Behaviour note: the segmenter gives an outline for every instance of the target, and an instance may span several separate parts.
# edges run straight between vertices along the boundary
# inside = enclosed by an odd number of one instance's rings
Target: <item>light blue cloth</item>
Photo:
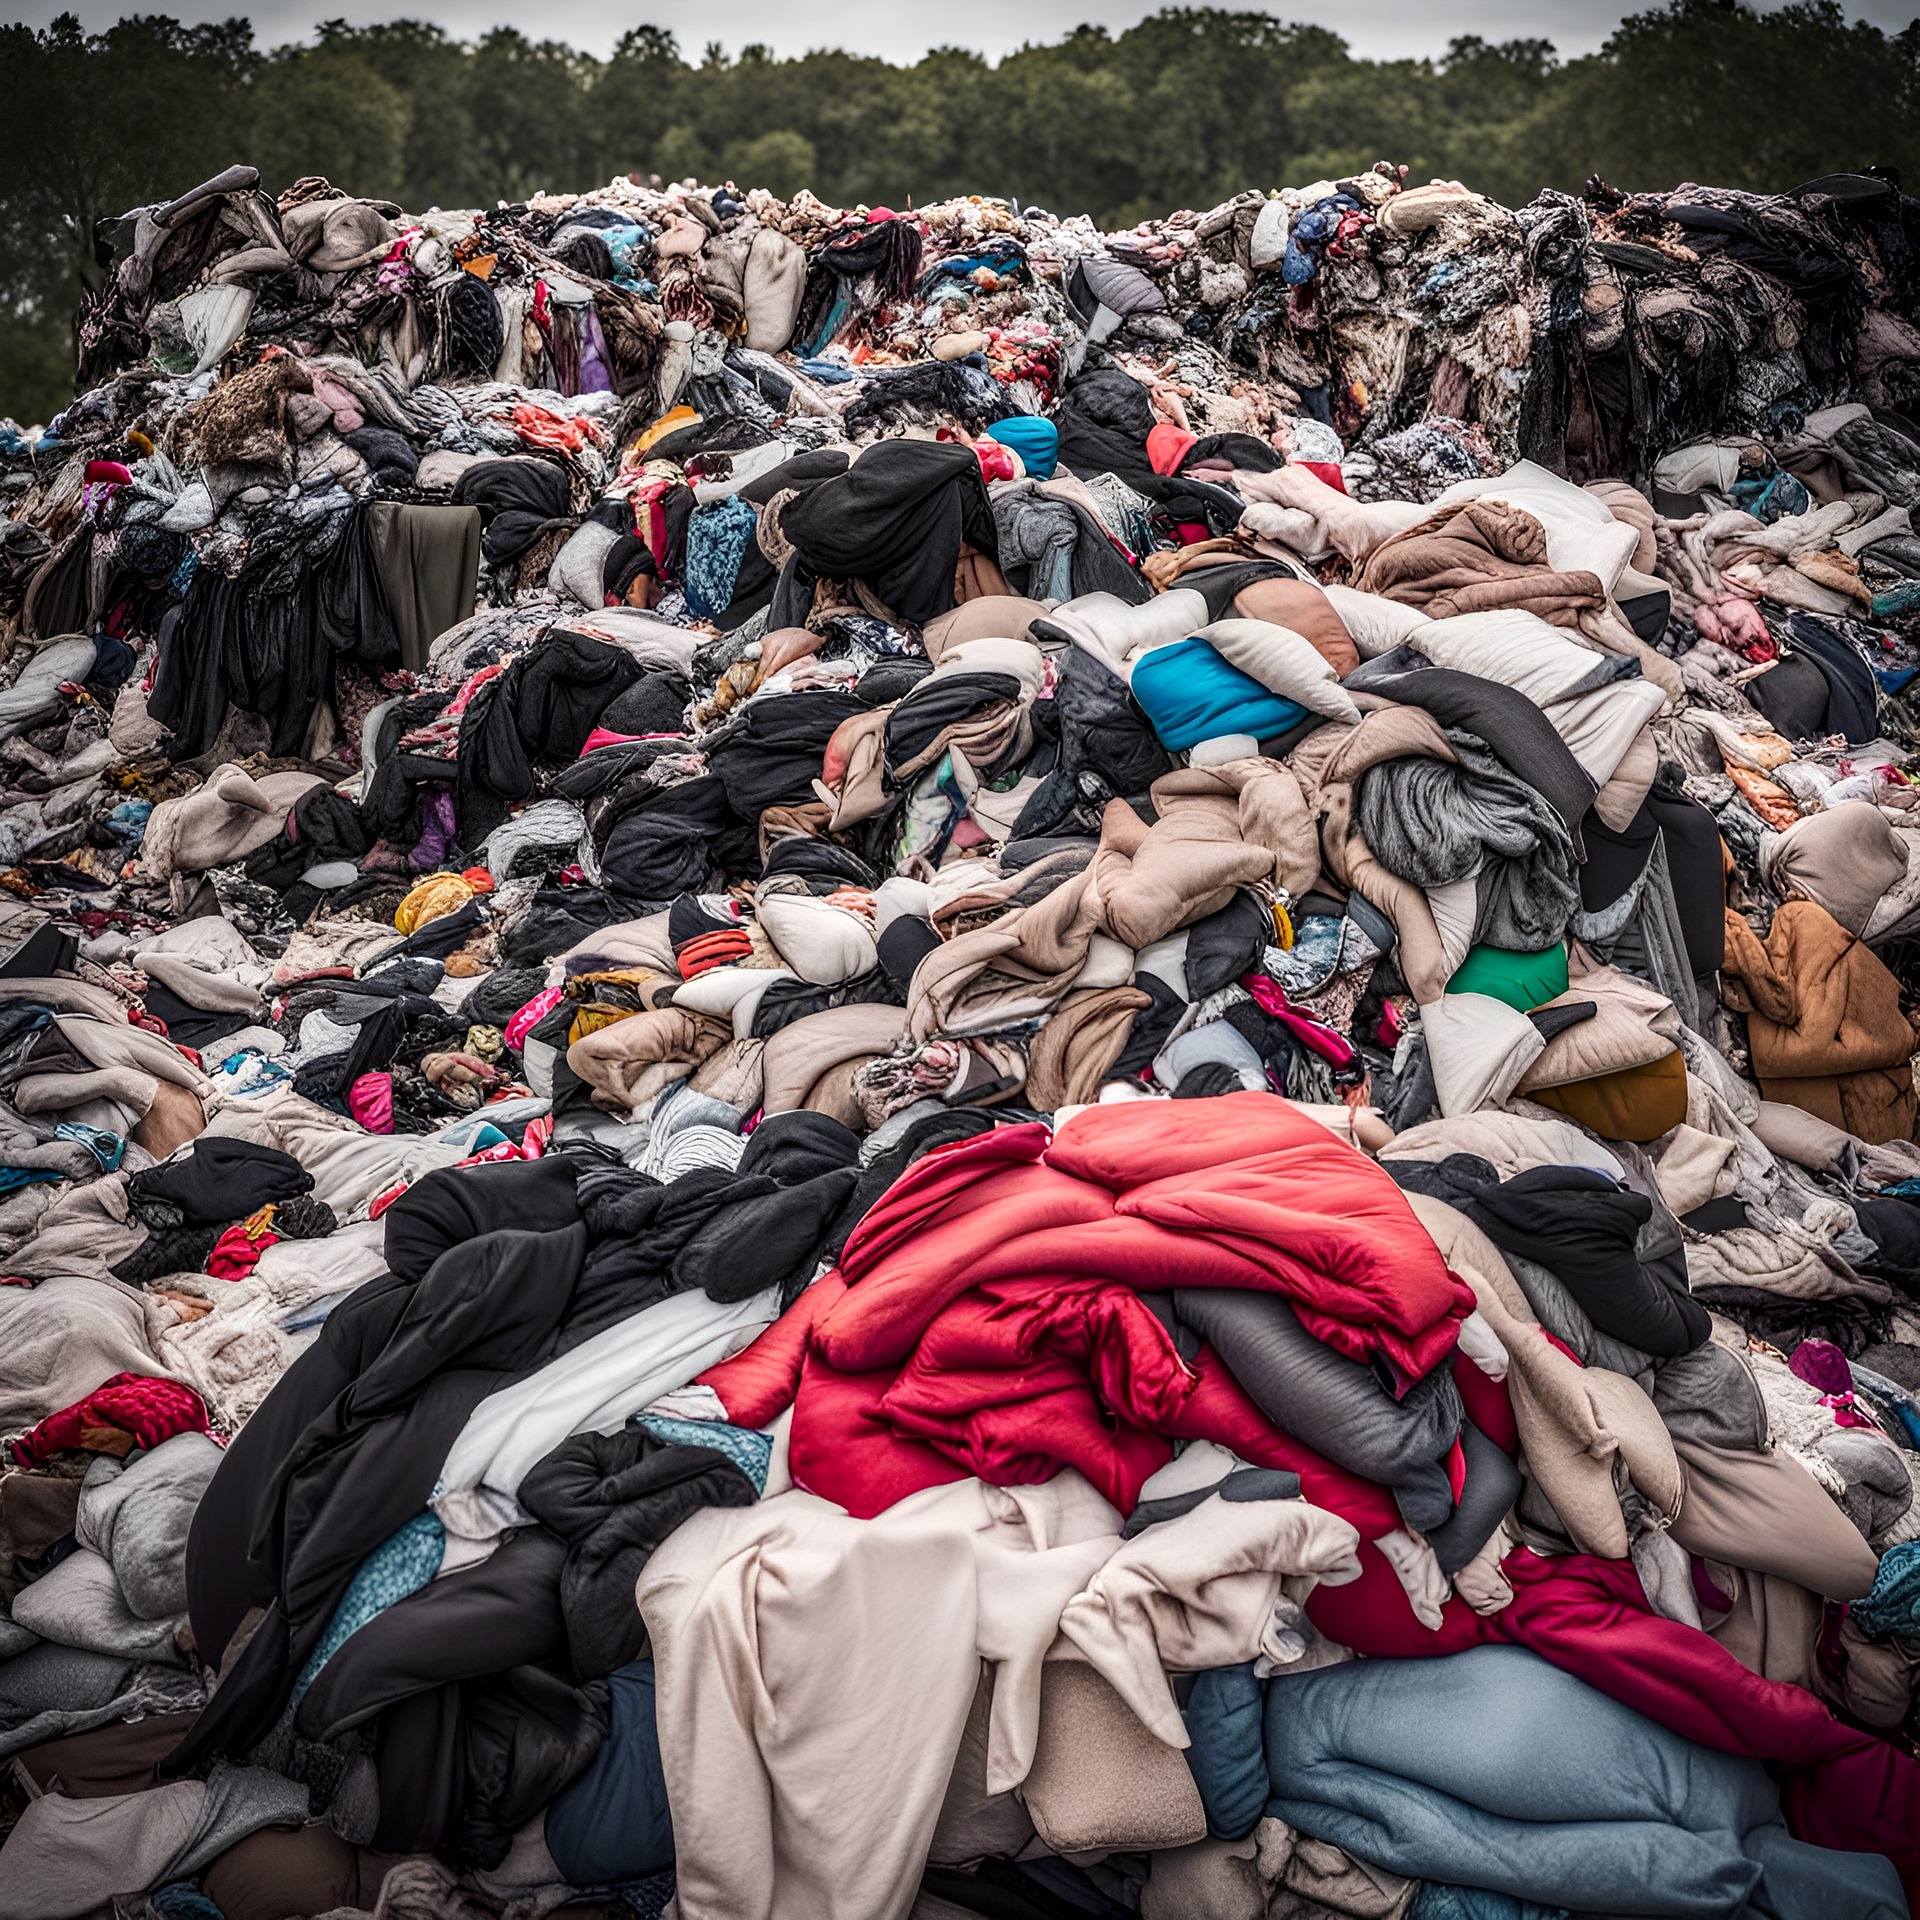
[[[1405,1920],[1570,1920],[1565,1908],[1550,1908],[1480,1889],[1459,1887],[1436,1882],[1422,1882],[1406,1912]]]
[[[360,1563],[323,1636],[295,1684],[292,1700],[296,1707],[329,1660],[353,1633],[401,1600],[425,1587],[438,1572],[445,1550],[446,1533],[438,1517],[428,1511],[415,1516]]]
[[[724,610],[732,601],[743,558],[755,534],[757,519],[754,508],[737,494],[694,511],[687,528],[684,585],[689,610],[702,618]]]
[[[1489,1647],[1440,1658],[1360,1661],[1269,1683],[1265,1730],[1272,1816],[1392,1872],[1590,1912],[1725,1919],[1751,1910],[1775,1920],[1906,1920],[1898,1874],[1884,1856],[1827,1851],[1792,1840],[1781,1821],[1777,1791],[1760,1762],[1698,1747],[1519,1648]]]
[[[1054,422],[1037,415],[1018,415],[990,424],[986,430],[987,435],[1018,453],[1028,478],[1042,480],[1052,477],[1057,467],[1059,434]]]
[[[640,1414],[633,1423],[664,1443],[680,1446],[705,1447],[721,1453],[745,1475],[758,1494],[764,1494],[771,1463],[773,1440],[767,1433],[726,1423],[683,1419],[664,1415]]]
[[[1229,663],[1202,638],[1193,637],[1147,652],[1132,668],[1130,689],[1165,748],[1178,752],[1210,738],[1237,733],[1265,739],[1288,731],[1305,716],[1303,707],[1275,693]]]

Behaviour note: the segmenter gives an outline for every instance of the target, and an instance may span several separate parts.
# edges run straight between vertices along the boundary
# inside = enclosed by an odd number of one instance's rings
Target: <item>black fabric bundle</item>
[[[635,1427],[611,1434],[585,1433],[571,1437],[527,1472],[518,1491],[521,1505],[569,1546],[558,1590],[574,1672],[582,1680],[604,1678],[645,1651],[646,1629],[634,1601],[635,1585],[652,1553],[685,1518],[704,1507],[749,1507],[759,1498],[753,1483],[726,1455],[712,1448],[668,1444]]]
[[[332,1742],[372,1725],[380,1812],[372,1843],[385,1852],[437,1851],[456,1864],[491,1868],[504,1859],[513,1835],[590,1763],[605,1732],[602,1691],[570,1684],[561,1585],[567,1552],[563,1542],[537,1525],[512,1533],[484,1563],[461,1568],[402,1598],[356,1630],[323,1666],[296,1710],[295,1727],[304,1738]]]
[[[452,504],[477,506],[483,519],[482,547],[486,560],[497,565],[516,558],[530,545],[543,524],[566,515],[571,499],[566,472],[556,464],[531,455],[479,461],[461,474],[452,489]]]
[[[509,1227],[533,1233],[565,1231],[581,1219],[573,1162],[562,1154],[531,1161],[515,1161],[457,1169],[437,1169],[416,1180],[384,1214],[384,1252],[390,1271],[407,1280],[422,1280],[439,1257],[456,1245]]]
[[[1439,1197],[1460,1208],[1502,1251],[1528,1259],[1556,1275],[1597,1330],[1659,1359],[1691,1352],[1709,1338],[1712,1324],[1708,1312],[1687,1292],[1683,1260],[1676,1276],[1642,1260],[1636,1248],[1653,1215],[1652,1203],[1596,1170],[1571,1165],[1531,1168],[1503,1182],[1487,1177],[1491,1170],[1474,1156],[1456,1155],[1436,1164],[1398,1160],[1384,1163],[1401,1184]]]
[[[446,290],[442,352],[448,374],[490,378],[501,358],[506,337],[500,304],[486,283],[470,273],[457,273]]]
[[[129,1177],[127,1184],[129,1200],[136,1205],[153,1200],[176,1209],[185,1223],[193,1226],[226,1225],[242,1219],[268,1204],[285,1201],[313,1190],[313,1177],[293,1157],[277,1149],[223,1136],[205,1135],[196,1141],[190,1153]]]
[[[897,439],[874,445],[849,469],[786,505],[779,526],[800,560],[816,577],[863,580],[883,605],[904,622],[917,627],[954,607],[954,575],[963,542],[991,558],[998,553],[995,525],[978,461],[970,448],[958,443]]]
[[[359,503],[327,523],[331,544],[316,552],[309,530],[299,536],[310,544],[277,544],[258,534],[236,579],[208,565],[197,569],[183,599],[163,619],[158,637],[156,674],[148,702],[148,715],[169,730],[168,753],[175,760],[194,759],[214,745],[231,704],[268,721],[271,754],[291,757],[303,751],[316,707],[334,696],[336,666],[345,657],[373,669],[399,665],[400,649],[366,506]]]
[[[218,1756],[244,1756],[268,1734],[363,1560],[425,1506],[449,1448],[480,1401],[551,1357],[557,1328],[580,1271],[587,1239],[579,1224],[558,1232],[497,1231],[452,1246],[417,1283],[389,1274],[358,1288],[329,1316],[317,1341],[294,1361],[224,1455],[194,1517],[185,1558],[189,1608],[202,1653],[217,1659],[248,1606],[264,1606],[264,1616],[207,1707],[162,1767],[168,1777],[182,1777]]]
[[[725,736],[710,743],[708,750],[711,773],[724,792],[728,804],[742,820],[756,822],[766,807],[812,800],[814,780],[820,775],[827,744],[841,724],[866,710],[854,694],[819,690],[749,704]]]
[[[626,650],[586,634],[556,630],[538,649],[514,661],[498,679],[481,689],[462,714],[457,758],[456,805],[462,838],[474,846],[506,818],[512,804],[535,794],[535,762],[564,765],[576,759],[604,710],[641,676],[642,668]]]
[[[742,1302],[769,1288],[805,1284],[859,1178],[851,1161],[821,1169],[797,1168],[787,1181],[771,1170],[697,1168],[666,1184],[620,1166],[584,1167],[579,1182],[582,1217],[593,1242],[558,1341],[565,1351],[659,1300],[698,1287],[719,1304]]]

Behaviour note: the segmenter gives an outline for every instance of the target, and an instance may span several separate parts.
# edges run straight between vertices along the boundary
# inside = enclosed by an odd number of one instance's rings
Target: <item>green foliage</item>
[[[244,19],[206,27],[140,15],[91,36],[69,15],[44,30],[0,29],[0,411],[44,419],[66,396],[67,332],[76,298],[104,272],[95,223],[180,191],[243,156],[276,192],[307,172],[414,209],[468,206],[602,184],[616,173],[727,179],[789,193],[806,185],[831,204],[922,204],[959,192],[999,194],[1119,226],[1256,187],[1309,183],[1387,159],[1408,164],[1411,179],[1457,178],[1513,205],[1597,173],[1626,188],[1670,187],[1689,179],[1773,191],[1833,169],[1885,163],[1920,181],[1920,21],[1896,36],[1848,19],[1834,0],[1797,0],[1761,13],[1738,0],[1674,0],[1624,21],[1599,54],[1561,63],[1547,41],[1455,39],[1436,60],[1358,61],[1336,33],[1257,12],[1173,6],[1118,34],[1094,24],[990,64],[967,49],[939,48],[907,68],[841,49],[782,59],[761,46],[688,58],[670,31],[636,26],[604,60],[505,27],[466,43],[421,20],[322,24],[310,45],[261,50]]]

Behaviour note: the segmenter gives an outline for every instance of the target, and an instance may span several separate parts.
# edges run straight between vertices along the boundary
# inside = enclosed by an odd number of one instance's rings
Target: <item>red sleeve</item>
[[[795,1402],[803,1363],[817,1322],[847,1291],[837,1267],[812,1285],[745,1350],[698,1375],[695,1384],[710,1386],[721,1400],[732,1423],[748,1427],[764,1427]]]

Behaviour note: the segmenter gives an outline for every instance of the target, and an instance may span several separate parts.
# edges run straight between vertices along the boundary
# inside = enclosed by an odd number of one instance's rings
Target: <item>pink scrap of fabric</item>
[[[391,1076],[385,1072],[369,1072],[356,1079],[348,1090],[348,1106],[353,1118],[370,1133],[388,1135],[393,1132],[393,1094]]]
[[[544,990],[523,1006],[511,1017],[503,1031],[505,1045],[512,1050],[519,1051],[528,1032],[558,1004],[562,996],[562,988],[555,986]]]
[[[1242,977],[1241,984],[1265,1012],[1282,1023],[1302,1044],[1337,1068],[1349,1065],[1355,1056],[1351,1044],[1333,1029],[1292,1008],[1283,989],[1266,974],[1250,974]]]

